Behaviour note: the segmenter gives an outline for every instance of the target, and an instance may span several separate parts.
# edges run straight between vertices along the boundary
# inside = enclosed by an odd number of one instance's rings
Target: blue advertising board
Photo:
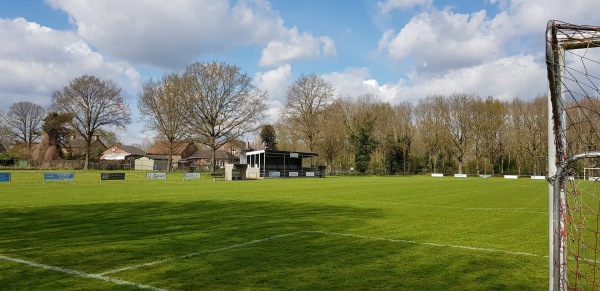
[[[47,181],[74,181],[74,173],[44,173],[44,182]]]
[[[47,180],[65,180],[69,181],[74,179],[74,173],[44,173],[44,179]]]
[[[8,182],[10,185],[11,179],[11,174],[7,172],[4,172],[0,173],[0,182]]]

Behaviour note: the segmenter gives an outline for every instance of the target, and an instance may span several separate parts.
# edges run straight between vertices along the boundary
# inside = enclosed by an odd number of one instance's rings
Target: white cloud
[[[395,37],[390,29],[384,33],[379,42],[379,48],[387,51],[391,58],[398,61],[413,62],[421,70],[431,71],[444,70],[474,65],[491,58],[501,53],[500,47],[489,30],[485,11],[469,14],[456,14],[444,9],[444,11],[423,12],[410,20]]]
[[[283,39],[274,40],[268,43],[267,47],[263,51],[259,63],[262,66],[277,66],[288,63],[295,60],[310,60],[319,58],[322,54],[328,56],[336,56],[337,53],[333,39],[327,37],[315,38],[312,34],[304,32],[300,34],[295,26],[294,28],[290,29],[288,35]]]
[[[275,69],[263,73],[259,72],[254,75],[254,83],[257,88],[268,91],[269,92],[268,109],[266,113],[267,117],[265,122],[269,123],[274,123],[278,119],[285,104],[287,91],[291,82],[292,84],[291,77],[292,73],[290,64],[286,64]]]
[[[546,75],[544,64],[537,62],[533,56],[524,55],[503,58],[485,62],[475,66],[448,71],[447,73],[433,77],[427,77],[418,75],[398,84],[399,90],[397,101],[415,101],[428,95],[439,94],[448,95],[457,92],[478,94],[483,97],[492,96],[504,100],[509,100],[516,98],[528,99],[544,93],[547,86]]]
[[[200,56],[215,53],[219,53],[237,47],[250,44],[267,45],[267,62],[271,65],[279,65],[297,58],[302,59],[318,56],[319,46],[311,48],[320,39],[306,32],[298,33],[297,29],[285,27],[284,22],[277,12],[272,10],[268,0],[241,0],[231,7],[229,0],[179,0],[168,2],[156,0],[134,1],[109,0],[97,1],[61,0],[48,0],[51,5],[68,13],[77,28],[78,34],[100,51],[136,63],[142,63],[165,68],[181,68]],[[325,39],[325,53],[332,53],[331,41]],[[297,52],[285,55],[278,51],[279,46]]]
[[[71,80],[84,74],[89,74],[119,82],[123,86],[136,86],[139,82],[139,73],[127,63],[110,61],[91,49],[84,41],[72,32],[57,31],[26,20],[21,17],[13,20],[5,19],[0,19],[0,38],[6,40],[0,48],[0,96],[0,108],[9,106],[14,102],[26,100],[37,103],[44,106],[49,105],[52,91],[57,90],[68,84]]]
[[[382,34],[378,44],[379,49],[384,51],[394,60],[414,66],[414,70],[443,73],[450,70],[477,65],[483,62],[505,57],[512,54],[534,53],[539,51],[538,46],[542,46],[546,22],[552,18],[578,24],[600,24],[600,15],[590,8],[596,3],[592,0],[585,0],[573,2],[567,2],[559,0],[496,0],[490,2],[499,6],[499,13],[492,15],[483,10],[466,14],[453,12],[451,8],[440,9],[432,7],[414,17],[396,34],[392,28]],[[380,7],[399,7],[408,6],[419,2],[407,1],[391,1],[380,3]]]
[[[338,95],[342,97],[353,96],[358,96],[364,94],[372,94],[378,96],[383,102],[395,102],[399,89],[396,84],[388,84],[380,85],[378,81],[372,78],[369,68],[363,67],[361,68],[349,68],[342,72],[335,72],[323,75],[324,80],[328,82],[335,88]]]
[[[361,84],[369,84],[382,96],[394,102],[419,99],[432,94],[450,94],[456,92],[477,93],[484,97],[492,96],[505,100],[509,100],[516,97],[529,99],[547,91],[546,71],[543,54],[545,26],[548,19],[557,19],[577,24],[600,24],[600,14],[595,13],[594,8],[595,2],[591,0],[568,2],[557,0],[494,0],[490,3],[498,5],[499,12],[490,15],[485,11],[472,12],[468,14],[454,13],[451,8],[440,9],[435,7],[426,7],[425,11],[412,17],[400,30],[389,29],[383,33],[379,40],[378,48],[409,73],[394,84],[380,84],[375,80],[364,79]],[[390,1],[378,4],[384,13],[389,9],[412,7],[415,2],[409,1]]]
[[[257,88],[264,90],[269,92],[269,99],[276,100],[285,101],[288,87],[291,83],[291,66],[288,64],[279,67],[273,70],[268,71],[263,73],[259,72],[255,74],[254,79],[254,83]]]
[[[455,93],[475,93],[483,97],[492,96],[501,100],[511,100],[515,98],[529,99],[545,92],[546,85],[545,66],[537,61],[531,56],[523,55],[503,58],[497,60],[487,61],[475,66],[450,70],[443,74],[433,76],[422,74],[414,74],[405,79],[400,79],[395,83],[381,84],[370,76],[369,68],[351,68],[341,72],[336,72],[324,75],[324,79],[333,85],[341,96],[355,96],[366,93],[374,94],[380,97],[382,101],[394,104],[407,101],[414,102],[429,95],[439,94],[448,95]]]
[[[320,37],[320,41],[322,45],[322,51],[324,56],[331,57],[337,57],[337,50],[335,45],[335,41],[332,38],[328,37]]]
[[[427,6],[431,5],[432,1],[433,0],[388,0],[383,2],[379,1],[378,5],[382,13],[388,13],[393,10],[396,9],[402,9],[411,8],[417,6]]]
[[[336,89],[336,93],[341,96],[354,96],[359,95],[365,93],[371,93],[370,87],[363,84],[364,81],[370,78],[370,70],[365,67],[360,68],[349,68],[342,72],[334,72],[322,75],[323,79],[332,85]]]
[[[503,1],[492,1],[498,4],[502,11],[495,16],[491,21],[491,26],[495,33],[506,38],[523,35],[542,35],[548,20],[559,20],[577,24],[599,25],[600,21],[600,16],[594,8],[598,5],[597,1],[593,0],[566,1],[556,0],[501,0]]]

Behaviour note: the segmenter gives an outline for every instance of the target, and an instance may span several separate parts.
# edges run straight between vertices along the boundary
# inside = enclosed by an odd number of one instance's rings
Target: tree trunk
[[[167,172],[170,173],[172,168],[172,164],[173,146],[173,142],[171,139],[169,142],[168,163],[167,164]]]
[[[83,170],[88,170],[89,166],[89,162],[90,148],[91,147],[89,143],[90,142],[87,142],[85,156],[85,160]]]
[[[214,173],[216,169],[216,148],[212,147],[211,148],[211,173]]]

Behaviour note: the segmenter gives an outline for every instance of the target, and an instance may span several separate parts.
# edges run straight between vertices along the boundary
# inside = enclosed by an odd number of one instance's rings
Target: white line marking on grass
[[[192,253],[187,254],[182,256],[164,259],[146,263],[128,266],[122,268],[106,271],[97,275],[103,276],[103,275],[109,274],[135,269],[143,267],[150,266],[162,263],[191,257],[207,253],[224,251],[242,247],[267,241],[279,238],[291,236],[306,232],[304,231],[300,231],[298,232],[290,233],[278,235],[266,238],[253,240],[248,242],[237,244],[232,245],[216,249],[208,250]]]
[[[426,242],[422,242],[407,240],[398,239],[394,239],[379,237],[366,236],[362,235],[350,234],[333,232],[319,231],[304,231],[307,233],[316,233],[328,235],[343,236],[364,239],[386,241],[391,242],[404,243],[429,246],[451,248],[477,251],[488,252],[501,253],[513,255],[517,255],[539,257],[548,257],[524,252],[518,252],[502,250],[475,247],[455,245],[434,243]]]
[[[502,253],[511,255],[540,257],[548,257],[524,252],[519,252],[484,248],[436,243],[422,242],[407,240],[368,236],[333,232],[319,231],[297,231],[299,232],[288,233],[250,241],[243,243],[236,244],[220,248],[191,253],[177,257],[163,259],[141,264],[132,265],[99,273],[96,275],[102,276],[115,273],[154,265],[195,256],[208,253],[225,251],[250,245],[256,244],[275,239],[298,235],[299,234],[319,234],[333,236],[341,236],[364,239],[384,241],[398,243],[403,243],[438,247],[451,248],[483,252]]]
[[[29,261],[21,259],[4,256],[0,254],[0,260],[3,260],[23,264],[32,267],[40,268],[77,276],[87,278],[91,278],[113,283],[120,285],[124,285],[133,286],[141,289],[145,289],[159,291],[168,291],[164,289],[135,282],[127,281],[108,277],[96,274],[91,274],[71,269],[48,265]]]
[[[424,204],[385,201],[367,200],[340,199],[323,198],[315,198],[315,200],[334,201],[354,202],[358,203],[371,204],[385,204],[389,205],[410,206],[450,209],[462,210],[495,211],[503,211],[518,212],[534,214],[547,214],[547,211],[539,210],[528,208],[503,208],[481,207],[471,207],[449,206],[440,205]]]
[[[451,209],[464,210],[471,210],[494,211],[507,211],[527,213],[534,214],[547,214],[547,211],[538,211],[534,209],[522,208],[502,208],[480,207],[469,207],[447,206],[440,205],[422,204],[409,203],[395,202],[382,202],[376,201],[372,203],[393,204],[424,207],[437,208]]]

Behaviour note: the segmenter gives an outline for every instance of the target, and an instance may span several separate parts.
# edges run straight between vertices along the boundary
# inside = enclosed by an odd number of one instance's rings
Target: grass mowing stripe
[[[278,235],[266,238],[253,240],[248,242],[237,244],[232,245],[225,247],[211,250],[207,250],[199,252],[191,253],[182,256],[160,260],[155,261],[147,263],[134,265],[121,268],[100,273],[97,275],[103,275],[115,273],[123,271],[135,269],[143,267],[150,266],[179,259],[183,259],[207,253],[224,251],[245,246],[259,243],[278,238],[286,237],[295,235],[306,231],[300,231],[298,232],[290,233]]]
[[[512,255],[517,255],[539,257],[548,257],[546,256],[542,256],[525,252],[518,252],[485,248],[455,245],[424,242],[413,241],[409,240],[395,239],[367,236],[352,234],[341,233],[320,231],[306,231],[306,233],[318,233],[328,235],[332,235],[350,237],[363,239],[384,241],[402,243],[407,243],[411,244],[431,246],[435,247],[452,248],[477,251],[487,252],[502,253]]]
[[[478,180],[432,179],[424,177],[344,177],[332,179],[289,179],[231,182],[183,183],[170,181],[163,183],[146,182],[141,175],[130,183],[97,184],[98,174],[86,175],[77,173],[77,184],[42,184],[37,180],[26,183],[27,174],[20,174],[23,182],[0,188],[0,254],[100,276],[104,271],[166,259],[166,262],[119,272],[107,273],[108,277],[143,283],[171,290],[266,289],[326,290],[331,289],[459,290],[463,289],[494,290],[537,290],[546,287],[547,255],[547,183],[526,180],[508,181],[498,179]],[[41,290],[140,289],[136,287],[81,277],[0,260],[0,285],[19,290],[37,289]],[[172,259],[200,251],[204,254],[178,260]],[[292,233],[296,234],[280,238],[273,236]]]
[[[449,206],[426,204],[409,203],[399,202],[380,201],[368,200],[340,199],[317,198],[312,199],[316,200],[334,202],[353,202],[367,204],[382,204],[389,205],[408,206],[412,206],[434,208],[452,209],[456,210],[497,211],[501,211],[516,212],[534,214],[546,214],[549,212],[540,210],[536,211],[535,209],[523,208],[508,208],[486,207],[469,207]]]
[[[159,291],[168,291],[165,289],[159,288],[135,282],[128,281],[112,278],[97,274],[90,274],[83,272],[75,270],[53,266],[48,265],[15,258],[0,255],[0,259],[7,261],[23,264],[33,267],[40,268],[77,276],[87,278],[91,278],[113,283],[120,285],[124,285],[133,286],[141,289],[145,289]]]
[[[362,200],[340,199],[312,198],[315,200],[335,202],[338,201],[363,203],[395,205],[404,206],[413,206],[435,208],[463,210],[499,211],[520,212],[534,214],[547,214],[547,211],[537,211],[525,208],[499,208],[467,207],[449,206],[411,203],[395,202]],[[123,202],[127,203],[130,202],[153,201],[161,201],[171,199],[190,198],[196,196],[192,195],[183,195],[179,196],[167,196],[155,198],[145,198],[122,200],[100,200],[92,202],[86,202],[62,204],[32,205],[26,206],[0,207],[0,210],[5,209],[36,208],[62,206],[89,205],[119,202]],[[217,195],[213,195],[214,199]],[[290,200],[294,200],[292,197],[292,199],[286,198]]]
[[[524,252],[519,252],[484,248],[465,246],[444,244],[424,242],[420,242],[408,240],[385,238],[335,232],[317,231],[297,231],[299,232],[288,233],[250,241],[244,243],[236,244],[216,249],[190,253],[182,256],[145,263],[128,266],[121,268],[107,271],[96,274],[100,276],[136,269],[138,268],[151,266],[176,260],[188,258],[199,255],[208,253],[224,251],[260,243],[275,239],[293,236],[300,234],[321,234],[331,236],[342,236],[347,237],[391,242],[398,243],[404,243],[429,246],[447,248],[453,248],[465,250],[480,251],[485,252],[502,253],[512,255],[517,255],[537,257],[548,257]]]

